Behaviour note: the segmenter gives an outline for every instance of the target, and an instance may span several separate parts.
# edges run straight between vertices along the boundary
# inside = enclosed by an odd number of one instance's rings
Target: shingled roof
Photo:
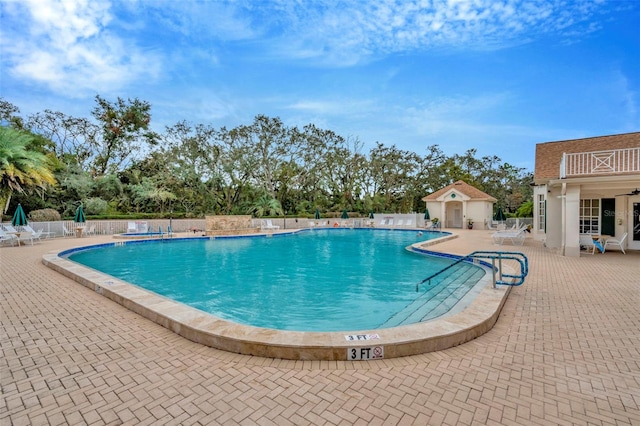
[[[454,190],[467,196],[472,200],[477,201],[485,201],[496,202],[497,199],[487,194],[473,186],[468,184],[461,180],[459,180],[421,199],[424,201],[433,201],[442,195],[453,189]]]
[[[557,179],[560,175],[560,164],[562,159],[563,153],[574,153],[600,151],[619,149],[634,148],[640,147],[640,132],[621,134],[562,141],[541,143],[536,145],[535,165],[534,178],[536,181],[548,179]]]

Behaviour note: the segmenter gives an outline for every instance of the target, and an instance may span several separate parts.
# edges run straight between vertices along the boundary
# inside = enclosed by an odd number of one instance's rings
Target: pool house
[[[493,215],[493,205],[497,202],[496,198],[461,180],[459,180],[423,198],[432,219],[437,217],[445,228],[464,228],[471,220],[473,229],[489,229]]]

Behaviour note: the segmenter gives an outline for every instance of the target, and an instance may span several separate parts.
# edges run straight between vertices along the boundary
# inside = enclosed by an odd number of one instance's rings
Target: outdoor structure
[[[252,217],[249,215],[214,215],[214,216],[205,216],[205,233],[207,236],[230,235],[236,235],[259,232],[259,228],[252,227]]]
[[[534,239],[545,241],[547,247],[558,249],[559,253],[568,256],[580,256],[580,234],[589,234],[595,238],[622,237],[628,235],[623,244],[624,249],[640,250],[640,132],[536,144],[534,183],[534,222],[533,233]]]
[[[485,193],[461,180],[459,180],[421,199],[426,202],[426,207],[429,211],[432,219],[437,217],[445,228],[461,228],[466,227],[470,220],[473,222],[473,229],[488,229],[491,223],[493,212],[493,206],[497,200],[493,197]]]

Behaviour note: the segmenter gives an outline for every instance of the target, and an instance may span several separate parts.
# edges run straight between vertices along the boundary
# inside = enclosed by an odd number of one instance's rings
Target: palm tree
[[[34,136],[8,127],[0,126],[0,204],[3,214],[8,208],[13,191],[22,192],[40,189],[44,190],[47,184],[55,185],[55,177],[50,167],[49,158],[41,152],[30,149],[34,140]]]
[[[253,213],[257,217],[261,217],[267,215],[281,215],[283,211],[279,201],[267,194],[263,194],[265,195],[260,196],[249,209],[248,213]]]

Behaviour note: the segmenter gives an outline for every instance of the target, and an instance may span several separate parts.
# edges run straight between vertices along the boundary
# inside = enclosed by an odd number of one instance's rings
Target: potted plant
[[[467,219],[467,225],[468,229],[473,229],[473,224],[474,222],[472,218],[468,218],[470,219]]]
[[[439,223],[439,218],[435,217],[430,221],[432,221],[433,227],[434,228],[438,228],[439,226],[438,221]]]

